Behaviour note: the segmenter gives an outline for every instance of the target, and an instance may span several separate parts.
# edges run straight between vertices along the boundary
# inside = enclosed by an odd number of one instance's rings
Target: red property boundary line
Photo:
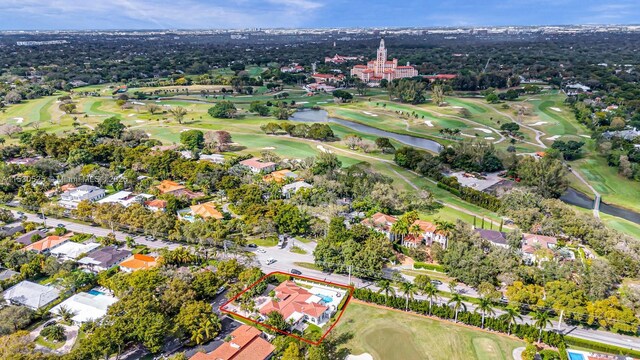
[[[301,276],[279,271],[275,271],[265,275],[228,301],[220,306],[219,310],[224,313],[234,316],[271,330],[300,340],[315,346],[320,345],[337,324],[341,318],[345,311],[347,306],[351,300],[354,289],[354,287],[309,277]],[[314,342],[289,332],[281,330],[267,324],[251,319],[229,310],[223,309],[228,305],[236,300],[246,292],[269,277],[277,274],[310,281],[322,284],[326,284],[342,288],[348,290],[348,296],[344,305],[337,318],[331,326],[318,341]]]

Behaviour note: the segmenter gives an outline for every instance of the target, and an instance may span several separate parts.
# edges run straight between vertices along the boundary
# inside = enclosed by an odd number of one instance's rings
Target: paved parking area
[[[464,186],[472,188],[477,190],[482,191],[496,184],[502,180],[498,175],[498,173],[489,173],[484,176],[484,179],[480,179],[470,176],[465,178],[464,174],[469,174],[464,172],[455,172],[448,175],[451,176],[455,176],[460,184]]]

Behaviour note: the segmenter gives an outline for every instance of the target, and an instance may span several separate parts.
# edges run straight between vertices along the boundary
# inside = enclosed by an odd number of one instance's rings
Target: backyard
[[[350,334],[348,342],[343,346],[349,349],[351,354],[358,355],[364,353],[370,353],[375,360],[390,359],[404,359],[408,360],[419,359],[476,359],[480,360],[489,359],[512,359],[512,353],[515,348],[524,346],[524,342],[503,336],[455,325],[449,322],[433,320],[420,316],[376,307],[353,301],[347,308],[344,315],[334,330],[336,337],[345,334]]]

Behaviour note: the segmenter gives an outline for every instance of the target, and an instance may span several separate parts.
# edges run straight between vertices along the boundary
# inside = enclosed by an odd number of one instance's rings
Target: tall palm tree
[[[512,325],[517,324],[517,319],[522,320],[522,316],[520,315],[519,311],[516,307],[510,306],[506,308],[505,307],[505,312],[502,316],[504,320],[508,322],[508,332],[509,336],[511,333],[511,329]]]
[[[408,311],[408,305],[409,299],[414,299],[414,295],[416,295],[417,294],[419,290],[416,285],[410,282],[404,282],[402,283],[401,284],[401,290],[404,295],[406,298],[406,303],[405,310]]]
[[[384,293],[385,295],[385,304],[390,294],[396,295],[395,294],[395,290],[393,286],[391,281],[384,279],[381,280],[377,282],[377,286],[379,287],[378,293]]]
[[[486,315],[489,314],[495,314],[495,310],[492,308],[493,304],[491,300],[489,298],[485,297],[481,297],[476,307],[475,312],[481,312],[482,315],[481,328],[484,328],[484,324]]]
[[[429,300],[429,315],[431,315],[433,302],[437,298],[438,290],[436,286],[432,283],[427,283],[421,291],[423,295],[427,296]]]
[[[458,293],[452,293],[452,295],[450,299],[447,304],[453,304],[453,308],[455,312],[455,319],[454,317],[455,322],[457,322],[458,314],[461,308],[465,310],[466,312],[467,308],[466,305],[463,300],[463,297]]]
[[[547,311],[541,310],[543,311],[534,311],[531,316],[535,321],[533,325],[539,329],[539,334],[538,343],[542,342],[541,341],[542,331],[548,326],[552,326],[552,323],[550,319],[550,315],[548,311]]]
[[[407,222],[402,220],[398,221],[392,225],[391,230],[392,233],[397,236],[402,240],[404,239],[404,236],[408,234],[409,230],[409,226]],[[394,238],[394,240],[398,240],[396,239]]]
[[[422,230],[418,224],[414,224],[410,226],[408,233],[414,237],[416,239],[417,239],[421,238],[423,233]]]
[[[76,313],[71,310],[67,307],[63,305],[59,307],[57,314],[62,318],[63,322],[69,323],[76,314]]]

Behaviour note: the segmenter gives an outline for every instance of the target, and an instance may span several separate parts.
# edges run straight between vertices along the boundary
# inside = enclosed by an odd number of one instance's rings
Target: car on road
[[[266,264],[269,265],[270,265],[276,262],[278,260],[276,260],[272,258],[268,258]]]
[[[302,275],[302,272],[296,269],[291,269],[290,273],[296,275]]]
[[[436,280],[431,280],[431,283],[437,286],[444,284],[441,282],[443,281]]]
[[[58,322],[55,320],[51,320],[47,322],[43,325],[43,328],[49,327],[54,325]]]
[[[66,226],[63,224],[57,224],[57,227],[59,228],[63,228]]]
[[[17,214],[18,215],[22,216],[23,215],[25,214],[21,211],[18,211]]]
[[[252,243],[250,243],[246,245],[246,247],[251,248],[257,248],[257,245]]]
[[[43,214],[39,214],[36,216],[40,219],[44,219],[42,220],[46,219],[46,215],[45,217]]]
[[[257,251],[256,249],[256,252],[261,253],[266,253],[266,250],[262,249],[258,249]]]
[[[216,292],[215,295],[219,295],[223,293],[226,289],[226,287],[225,286],[221,286]]]

